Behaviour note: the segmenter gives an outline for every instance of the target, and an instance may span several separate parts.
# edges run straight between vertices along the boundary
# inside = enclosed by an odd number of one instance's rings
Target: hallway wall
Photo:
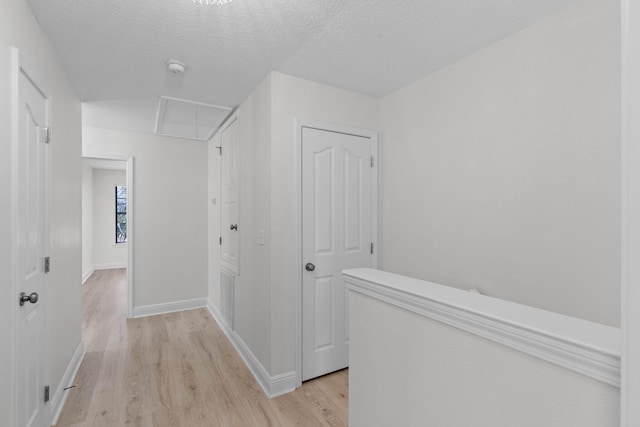
[[[89,277],[93,270],[94,263],[93,258],[93,181],[93,168],[83,161],[82,178],[82,272],[83,282]]]
[[[296,166],[295,155],[299,153],[296,143],[294,130],[296,118],[307,118],[361,129],[378,130],[379,124],[379,99],[279,73],[272,72],[272,120],[271,131],[272,138],[271,161],[271,249],[273,254],[271,262],[272,303],[272,343],[271,347],[272,359],[271,374],[278,374],[295,369],[296,335],[296,313],[297,281],[296,270],[303,267],[297,265],[296,252],[297,247],[296,234],[293,224],[297,224]]]
[[[273,71],[239,107],[241,161],[240,166],[241,175],[240,272],[235,285],[235,331],[272,378],[276,377],[294,383],[296,364],[296,313],[298,289],[295,252],[297,247],[295,225],[297,221],[296,153],[298,153],[294,132],[296,118],[307,118],[359,128],[375,130],[378,122],[379,101],[374,98],[279,73]],[[212,303],[219,304],[219,280],[217,264],[219,253],[214,240],[218,238],[219,207],[210,209],[211,238],[210,297]],[[210,199],[219,193],[219,161],[215,147],[219,141],[217,134],[210,144]],[[258,230],[265,230],[265,245],[260,245],[257,240]]]
[[[52,117],[52,143],[49,147],[50,187],[50,251],[52,270],[48,277],[48,300],[49,356],[51,367],[51,389],[53,394],[57,390],[64,373],[81,341],[81,181],[81,109],[79,100],[72,87],[63,68],[57,60],[55,51],[42,32],[24,0],[3,0],[0,16],[0,179],[5,185],[0,186],[0,197],[3,201],[3,207],[0,211],[0,233],[4,236],[0,241],[0,342],[4,343],[0,350],[0,376],[5,386],[0,388],[0,425],[11,425],[15,416],[12,405],[11,364],[13,346],[6,343],[11,343],[12,329],[11,317],[16,299],[12,292],[11,232],[12,228],[11,178],[12,172],[12,70],[11,47],[16,46],[33,69],[53,100]]]
[[[115,245],[115,201],[114,188],[116,185],[121,186],[126,186],[126,171],[116,170],[93,169],[93,243],[92,247],[93,255],[93,262],[98,268],[112,266],[115,268],[125,266],[128,258],[127,245]]]
[[[207,143],[151,134],[90,127],[83,127],[83,154],[87,156],[102,156],[122,158],[134,157],[134,226],[132,235],[134,252],[134,285],[133,300],[134,312],[142,307],[171,304],[186,301],[203,299],[203,306],[207,293],[207,238]]]
[[[540,22],[388,96],[381,100],[381,266],[384,270],[465,289],[474,288],[495,297],[618,327],[620,319],[620,14],[618,1],[588,0]]]

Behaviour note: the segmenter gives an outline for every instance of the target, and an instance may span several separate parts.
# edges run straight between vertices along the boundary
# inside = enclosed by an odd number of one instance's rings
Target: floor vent
[[[225,271],[221,271],[220,278],[221,287],[220,288],[221,314],[224,321],[231,330],[234,330],[233,317],[234,319],[234,282],[235,278],[234,275]]]

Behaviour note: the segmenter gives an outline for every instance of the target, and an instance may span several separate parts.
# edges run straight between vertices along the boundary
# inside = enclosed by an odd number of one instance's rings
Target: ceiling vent
[[[228,117],[232,110],[231,108],[163,96],[160,99],[156,123],[156,134],[160,135],[204,141],[209,140],[225,119]]]

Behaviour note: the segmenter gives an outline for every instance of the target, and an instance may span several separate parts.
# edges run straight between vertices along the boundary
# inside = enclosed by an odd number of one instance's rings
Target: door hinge
[[[49,402],[50,398],[50,386],[48,385],[47,384],[44,388],[44,403]]]
[[[222,245],[222,237],[219,237],[219,245]]]
[[[374,244],[372,241],[370,248],[371,255],[372,254],[374,254]]]
[[[51,142],[51,134],[50,129],[49,127],[45,127],[44,129],[43,127],[44,141],[47,145],[48,144]]]
[[[370,166],[373,167],[374,167],[374,158],[375,157],[371,156]]]
[[[50,271],[50,257],[48,256],[44,258],[44,273],[49,273]]]

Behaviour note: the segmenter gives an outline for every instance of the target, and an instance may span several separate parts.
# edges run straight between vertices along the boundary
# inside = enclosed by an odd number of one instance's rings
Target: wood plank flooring
[[[83,287],[84,301],[83,336],[86,354],[75,380],[76,387],[70,390],[57,426],[340,426],[346,426],[348,421],[348,371],[344,370],[306,383],[294,392],[271,400],[266,397],[231,344],[206,309],[200,309],[137,319],[126,319],[126,269],[96,271]]]

